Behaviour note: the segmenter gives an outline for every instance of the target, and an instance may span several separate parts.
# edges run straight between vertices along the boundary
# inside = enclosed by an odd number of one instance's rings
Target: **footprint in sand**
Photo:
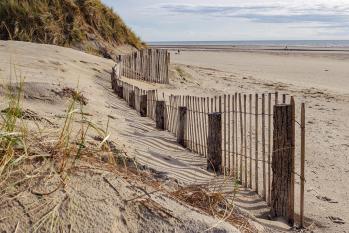
[[[330,216],[326,217],[329,218],[333,223],[340,224],[345,224],[344,220],[338,217]]]
[[[316,195],[316,198],[322,201],[325,201],[329,203],[334,203],[332,204],[338,203],[338,202],[328,197],[319,195]]]

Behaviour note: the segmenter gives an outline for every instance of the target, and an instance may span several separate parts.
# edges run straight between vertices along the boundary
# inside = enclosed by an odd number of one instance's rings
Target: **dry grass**
[[[84,103],[82,95],[79,91],[69,91],[71,98],[66,111],[66,115],[61,128],[57,129],[42,126],[40,121],[35,118],[28,118],[23,109],[22,103],[23,95],[23,81],[16,78],[17,88],[9,88],[5,100],[5,110],[1,112],[0,127],[0,209],[4,206],[6,202],[12,200],[26,192],[41,196],[48,196],[59,190],[65,186],[66,181],[76,170],[81,169],[79,161],[85,161],[93,167],[98,167],[105,169],[126,164],[123,162],[130,160],[119,151],[110,147],[112,143],[109,141],[108,126],[105,130],[98,127],[92,122],[87,120],[83,110]],[[57,200],[52,203],[45,203],[48,205],[53,205],[51,210],[41,217],[39,221],[33,223],[32,232],[59,232],[61,217],[59,211],[64,200]],[[57,186],[44,191],[39,191],[35,190],[36,184],[45,180],[49,180],[59,176]],[[101,139],[99,143],[92,139],[88,139],[87,135],[96,135]],[[102,156],[108,156],[108,165],[107,167]],[[120,157],[125,157],[121,161]],[[10,86],[14,86],[13,82]]]
[[[217,225],[221,222],[225,221],[230,223],[242,232],[250,233],[256,232],[255,228],[251,225],[246,217],[237,214],[234,210],[234,198],[237,191],[237,185],[231,193],[227,193],[219,191],[213,191],[208,189],[207,186],[194,185],[192,186],[184,187],[170,193],[174,197],[178,200],[182,201],[188,204],[193,207],[197,208],[221,220],[217,224]]]
[[[102,56],[109,57],[108,50],[116,46],[126,44],[132,45],[136,48],[142,48],[144,45],[131,29],[127,27],[120,17],[110,8],[107,7],[98,0],[2,0],[0,3],[0,40],[15,40],[51,44],[77,48],[94,54],[97,53]]]
[[[199,209],[219,219],[216,224],[227,220],[243,232],[253,232],[252,228],[246,219],[237,215],[234,211],[233,199],[231,197],[235,192],[229,194],[217,191],[211,191],[203,186],[179,187],[172,184],[168,187],[154,177],[152,173],[139,168],[137,162],[122,151],[109,139],[108,124],[103,130],[85,117],[83,100],[81,101],[82,95],[78,90],[68,91],[71,98],[66,111],[66,115],[59,129],[46,129],[33,119],[29,119],[37,125],[37,129],[29,128],[23,112],[22,99],[23,82],[19,81],[18,87],[8,90],[6,111],[1,114],[0,129],[0,207],[7,201],[14,199],[26,191],[41,197],[48,196],[64,188],[68,178],[78,171],[98,169],[111,172],[133,183],[139,182],[153,188],[157,192],[167,193],[172,198]],[[42,204],[50,207],[48,211],[32,224],[32,232],[60,232],[63,225],[63,217],[60,212],[67,199],[49,199]],[[37,183],[43,180],[50,180],[58,177],[58,181],[52,186],[45,190],[36,190]],[[145,202],[144,205],[149,208],[158,209],[165,217],[169,214],[162,207],[152,202]],[[145,196],[149,196],[153,193],[146,193],[129,201],[141,200]],[[92,138],[87,135],[97,135]]]

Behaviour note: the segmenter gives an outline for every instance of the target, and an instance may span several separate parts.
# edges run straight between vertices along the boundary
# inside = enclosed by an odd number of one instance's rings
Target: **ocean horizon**
[[[244,40],[234,40],[230,41],[158,41],[146,42],[150,45],[155,45],[188,46],[205,46],[203,45],[212,46],[291,46],[314,47],[349,47],[349,40]]]

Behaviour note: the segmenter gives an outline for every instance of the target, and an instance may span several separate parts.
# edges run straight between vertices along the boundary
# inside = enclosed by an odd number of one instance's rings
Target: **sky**
[[[239,40],[349,40],[349,0],[230,0],[173,0],[169,1],[163,0],[101,0],[107,5],[113,7],[114,11],[120,15],[128,26],[146,42],[157,41],[214,41]]]

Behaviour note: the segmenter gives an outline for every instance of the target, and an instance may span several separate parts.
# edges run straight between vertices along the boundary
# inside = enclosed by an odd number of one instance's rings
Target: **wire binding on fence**
[[[147,95],[147,100],[148,116],[155,121],[155,113],[156,101],[160,100],[165,100],[165,129],[177,136],[179,115],[178,112],[179,107],[186,107],[187,111],[187,123],[184,140],[187,148],[192,151],[206,157],[208,156],[208,122],[208,115],[214,112],[219,112],[222,116],[222,148],[221,152],[223,169],[234,176],[246,187],[252,188],[264,198],[271,205],[271,185],[273,176],[271,168],[273,164],[273,155],[282,151],[294,150],[296,145],[279,147],[274,145],[275,140],[278,140],[278,136],[273,133],[274,129],[272,118],[276,117],[274,113],[275,109],[279,102],[278,97],[278,93],[269,93],[260,95],[256,94],[254,99],[252,95],[241,95],[239,92],[232,95],[227,95],[211,97],[200,97],[175,95],[165,96],[164,94],[160,95],[156,90],[144,90],[117,79],[116,83],[124,88],[123,98],[128,102],[130,91],[135,91],[136,103],[135,109],[139,110],[139,100],[142,95]],[[301,180],[301,186],[304,187],[305,178],[303,170],[301,175],[292,169],[291,173],[298,176]],[[292,120],[302,127],[299,128],[304,132],[304,118],[302,118],[300,123],[294,119]],[[284,94],[282,103],[286,103],[286,97]],[[302,152],[301,157],[304,165],[304,153]],[[304,105],[302,109],[302,115],[304,110]],[[258,175],[262,175],[260,180]],[[300,199],[304,198],[304,193]],[[254,113],[251,109],[255,109]],[[258,187],[262,187],[261,191]]]

